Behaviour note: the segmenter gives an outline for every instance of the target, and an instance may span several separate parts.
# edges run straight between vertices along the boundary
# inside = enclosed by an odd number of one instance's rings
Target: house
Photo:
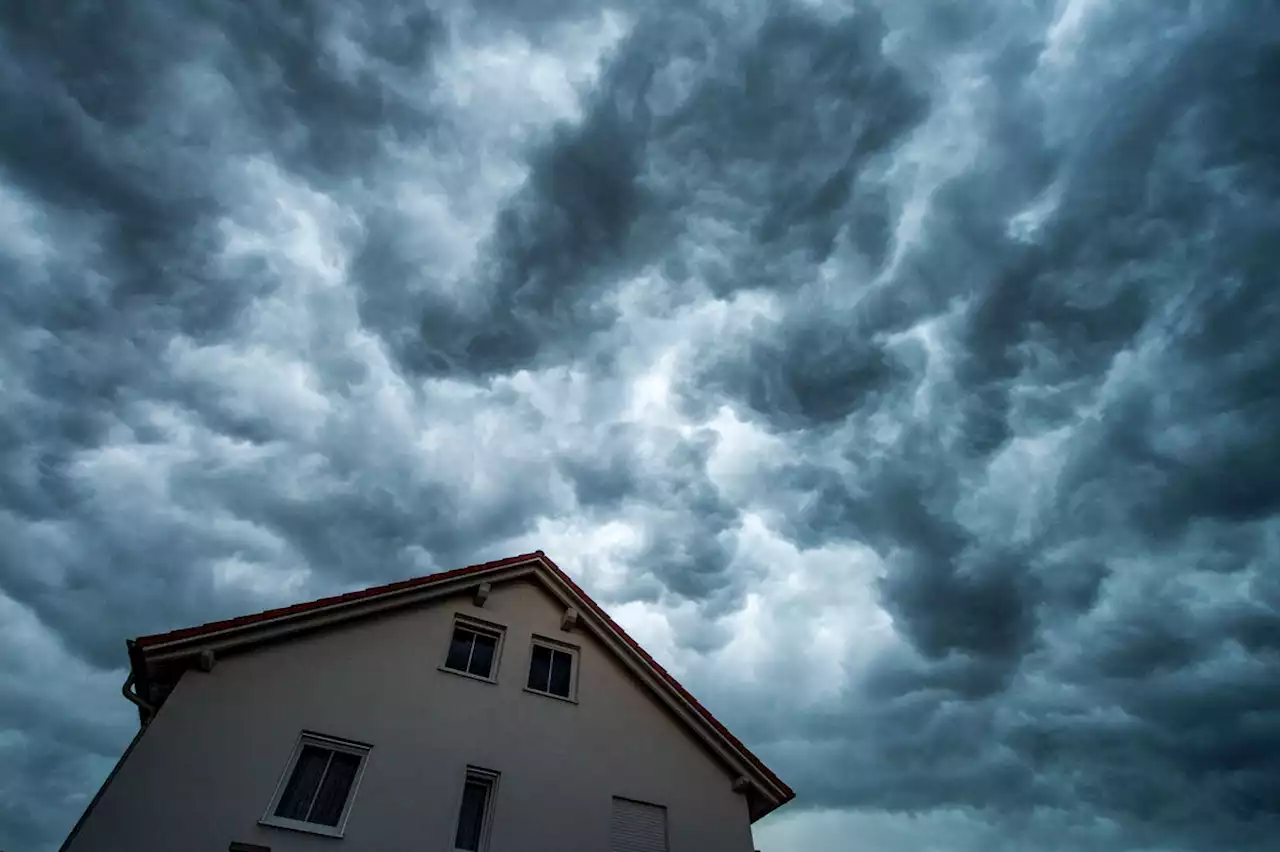
[[[323,852],[483,852],[752,852],[751,823],[795,797],[792,791],[636,643],[549,558],[539,552],[129,641],[131,671],[123,692],[138,707],[142,727],[62,847],[65,852],[212,850]]]

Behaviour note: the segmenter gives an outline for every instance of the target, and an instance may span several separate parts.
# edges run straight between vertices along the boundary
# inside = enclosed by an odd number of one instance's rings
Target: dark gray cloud
[[[672,430],[655,430],[620,424],[594,433],[592,443],[566,451],[560,458],[560,473],[571,486],[578,506],[588,520],[602,520],[622,514],[654,514],[636,558],[648,570],[628,592],[630,597],[644,596],[653,578],[675,595],[703,602],[712,614],[739,603],[750,578],[733,573],[734,550],[733,531],[741,523],[741,510],[722,495],[708,474],[708,461],[716,442],[714,433],[685,437]]]
[[[880,588],[885,608],[917,656],[882,656],[853,702],[808,730],[827,728],[828,763],[797,746],[822,802],[920,810],[944,801],[991,815],[1042,808],[1106,816],[1131,828],[1130,847],[1268,848],[1276,828],[1277,719],[1270,709],[1277,657],[1268,639],[1278,616],[1262,590],[1272,584],[1275,422],[1264,386],[1277,380],[1278,351],[1262,329],[1276,311],[1267,233],[1275,229],[1274,159],[1255,146],[1280,142],[1280,129],[1259,123],[1274,37],[1258,35],[1259,20],[1215,20],[1202,29],[1183,19],[1170,39],[1152,39],[1127,70],[1126,87],[1091,99],[1086,132],[1062,145],[1028,185],[1003,165],[1022,156],[1023,146],[988,149],[986,169],[968,172],[936,192],[931,226],[889,299],[916,310],[880,314],[878,300],[861,300],[842,316],[870,342],[912,324],[944,317],[947,382],[927,420],[892,395],[853,408],[841,436],[850,466],[842,477],[823,459],[786,466],[795,497],[777,508],[810,541],[837,535],[871,543],[889,558]],[[1053,206],[1030,238],[1002,230],[1027,193],[1047,192]],[[795,403],[784,397],[763,406],[753,386],[728,391],[779,429],[795,429]],[[887,443],[873,439],[870,419],[895,411],[904,433]],[[999,512],[994,476],[1025,479],[1012,487],[1023,504]],[[921,273],[952,275],[945,304],[934,298],[936,280],[910,280]],[[821,320],[838,327],[828,303]]]
[[[432,9],[395,0],[381,0],[363,5],[357,13],[319,2],[254,4],[245,6],[203,3],[192,25],[211,32],[222,48],[212,70],[223,75],[251,126],[271,139],[273,155],[307,176],[345,175],[360,171],[381,149],[388,137],[402,141],[420,137],[432,130],[433,116],[422,110],[414,97],[432,86],[431,59],[447,35],[439,15]]]
[[[1263,850],[1280,831],[1280,525],[1280,361],[1275,236],[1280,226],[1280,125],[1273,119],[1280,13],[1275,4],[929,3],[650,4],[138,3],[7,8],[0,29],[0,732],[0,848],[54,848],[128,739],[134,722],[118,694],[127,637],[540,546],[559,558],[799,791],[799,802],[758,829],[767,848]]]

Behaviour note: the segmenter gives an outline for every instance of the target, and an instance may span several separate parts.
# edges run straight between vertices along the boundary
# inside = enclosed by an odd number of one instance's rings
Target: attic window
[[[502,637],[502,628],[459,618],[455,623],[445,663],[442,668],[449,671],[490,681],[494,680]]]
[[[574,701],[575,691],[577,649],[570,646],[535,638],[531,651],[529,672],[526,688],[530,691]]]
[[[303,733],[280,780],[266,815],[261,821],[265,824],[332,836],[341,838],[370,746],[325,736]]]

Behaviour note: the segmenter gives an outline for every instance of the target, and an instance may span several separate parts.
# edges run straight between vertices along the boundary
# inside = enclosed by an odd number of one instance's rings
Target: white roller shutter
[[[667,817],[666,808],[614,797],[611,825],[611,852],[668,852],[667,837]]]

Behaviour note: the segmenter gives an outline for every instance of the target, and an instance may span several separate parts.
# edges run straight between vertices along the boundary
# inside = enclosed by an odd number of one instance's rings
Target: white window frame
[[[446,848],[458,852],[469,852],[455,846],[459,824],[461,818],[466,786],[467,782],[478,782],[487,786],[488,790],[485,801],[485,809],[482,815],[482,823],[479,847],[479,852],[487,852],[490,848],[490,839],[500,778],[500,773],[496,771],[468,765],[463,777],[463,781],[458,790],[458,798],[455,810],[455,818],[450,827],[450,833]]]
[[[533,694],[577,704],[579,676],[580,649],[576,646],[538,635],[534,634],[531,640],[527,662],[524,672],[524,690]],[[562,696],[555,693],[530,687],[528,683],[534,649],[538,646],[542,646],[552,651],[566,653],[570,656],[570,680],[568,696]]]
[[[440,664],[439,670],[460,676],[489,683],[496,683],[501,661],[506,630],[505,626],[485,621],[457,613],[451,626],[445,650],[445,661]],[[448,653],[452,645],[452,637],[458,628],[481,634],[489,635],[495,639],[494,657],[490,675],[486,677],[463,670],[455,669],[447,666]]]
[[[342,837],[365,771],[372,746],[358,742],[307,731],[302,731],[278,781],[267,808],[259,824],[333,837]],[[308,745],[355,755],[361,758],[337,825],[331,826],[274,816],[279,801],[295,769],[303,748]]]

